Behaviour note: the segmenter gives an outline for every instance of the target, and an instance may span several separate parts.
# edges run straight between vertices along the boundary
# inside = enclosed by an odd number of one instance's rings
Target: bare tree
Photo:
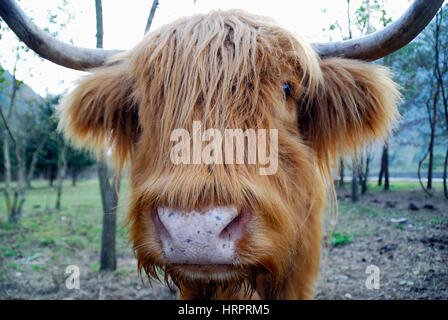
[[[359,173],[359,167],[358,160],[355,154],[354,154],[352,158],[352,172],[351,191],[351,202],[356,203],[359,199],[358,181]]]
[[[445,91],[444,78],[448,71],[448,54],[446,48],[440,48],[440,36],[444,15],[444,7],[442,7],[439,12],[436,16],[435,27],[435,77],[439,85],[444,110],[445,120],[445,126],[446,136],[448,136],[448,101],[447,92]],[[443,172],[443,182],[444,196],[448,199],[447,173],[448,169],[448,145],[447,148],[444,161]]]
[[[364,151],[361,154],[360,158],[359,175],[359,182],[361,186],[361,194],[365,194],[368,190],[368,179],[370,171],[370,164],[372,160],[373,156],[372,154],[372,150],[370,147],[366,147]]]
[[[430,131],[429,136],[429,144],[425,153],[419,162],[418,167],[418,174],[419,182],[423,190],[429,195],[431,194],[434,164],[434,155],[435,141],[438,136],[436,132],[439,118],[442,114],[439,109],[441,101],[444,109],[446,130],[445,128],[445,135],[448,135],[448,108],[447,95],[444,80],[444,78],[448,72],[448,56],[447,52],[446,41],[441,40],[441,33],[445,32],[446,39],[446,27],[442,27],[444,8],[442,7],[435,17],[432,32],[429,36],[430,40],[426,41],[431,43],[433,59],[420,55],[417,60],[419,65],[424,67],[428,70],[432,67],[433,73],[429,80],[429,94],[426,100],[426,108]],[[448,188],[446,184],[448,160],[448,149],[445,155],[445,159],[443,169],[443,175],[444,195],[448,199]],[[426,187],[422,181],[421,172],[423,164],[429,155]]]
[[[348,26],[348,30],[349,36],[348,34],[348,39],[352,39],[353,37],[352,32],[351,19],[350,4],[350,0],[347,0],[347,16]]]
[[[386,138],[383,145],[382,152],[379,175],[378,180],[378,186],[381,186],[383,177],[384,177],[384,191],[390,191],[389,172],[389,142],[387,138]],[[386,15],[385,4],[383,0],[381,3],[382,12],[381,19],[384,28],[386,28],[388,24],[392,22],[391,18],[388,18]],[[383,60],[383,66],[390,66],[391,64],[390,60],[390,56],[386,56]]]
[[[389,174],[389,142],[387,138],[386,138],[383,145],[382,152],[378,182],[378,186],[381,186],[383,177],[384,177],[384,186],[383,190],[385,191],[389,191],[390,189]],[[389,58],[390,57],[385,57],[383,60],[383,65],[388,66],[390,65]]]
[[[118,204],[118,193],[120,181],[113,173],[113,169],[110,169],[106,161],[106,158],[103,152],[102,158],[97,163],[97,171],[99,180],[103,211],[103,222],[101,248],[100,261],[100,270],[115,270],[117,265],[116,258],[116,243],[115,239],[116,229],[116,212]],[[95,0],[97,31],[96,35],[97,43],[97,48],[103,48],[103,25],[102,4],[102,0]],[[114,188],[115,184],[117,185],[117,189]]]
[[[57,197],[55,207],[56,210],[60,210],[61,206],[61,199],[63,186],[63,182],[66,174],[67,163],[66,158],[67,150],[67,146],[63,138],[63,137],[60,136],[58,140],[59,140],[60,144],[60,149],[58,157],[58,168],[57,183],[56,187],[57,191]]]
[[[345,161],[343,157],[344,156],[340,156],[339,174],[340,177],[339,182],[339,186],[343,188],[344,186],[345,167]]]
[[[12,88],[7,115],[4,114],[2,108],[0,108],[1,117],[4,125],[3,140],[3,152],[4,162],[5,182],[4,193],[8,217],[8,222],[13,223],[18,223],[20,220],[23,204],[25,200],[26,188],[25,179],[25,164],[18,145],[16,136],[14,134],[10,126],[13,114],[17,93],[22,83],[22,81],[17,80],[16,75],[17,65],[20,59],[18,48],[16,54],[16,58],[13,69],[12,78]],[[11,163],[9,145],[9,140],[11,140],[17,164],[17,184],[15,188],[12,186]]]
[[[430,124],[430,141],[428,150],[429,156],[429,160],[427,178],[427,189],[432,190],[433,167],[434,167],[434,152],[435,138],[437,119],[437,109],[440,93],[440,85],[437,83],[435,92],[433,96],[432,105],[432,117],[428,107],[428,116]]]
[[[430,191],[432,188],[432,178],[433,158],[435,138],[435,134],[437,119],[437,106],[439,98],[440,92],[440,85],[437,81],[437,83],[431,83],[431,88],[430,93],[425,105],[426,105],[427,115],[430,126],[430,140],[429,145],[426,152],[422,158],[419,162],[418,167],[418,176],[419,182],[423,190],[429,195],[431,195]],[[424,162],[429,154],[429,160],[427,178],[427,183],[426,188],[423,184],[421,177],[421,172],[422,166]]]
[[[48,134],[47,134],[43,136],[34,152],[32,154],[31,160],[26,179],[26,184],[28,189],[29,189],[33,186],[31,186],[31,182],[33,178],[39,154],[41,153],[48,139]]]
[[[351,201],[354,203],[358,201],[359,199],[358,181],[359,173],[359,164],[357,160],[356,149],[352,157],[352,169],[351,190]],[[347,0],[347,10],[348,32],[348,39],[350,40],[353,38],[352,29],[350,9],[350,0]]]
[[[448,173],[447,175],[448,169],[448,146],[446,152],[445,157],[443,171],[443,185],[445,198],[447,198],[448,200],[448,188],[447,183]]]
[[[389,175],[389,151],[388,143],[387,139],[384,143],[382,153],[378,182],[378,186],[381,186],[383,177],[384,175],[384,190],[386,191],[390,190]]]
[[[426,107],[430,130],[430,139],[427,151],[419,163],[418,172],[419,181],[424,191],[429,194],[432,188],[432,184],[434,161],[434,150],[436,134],[436,130],[438,117],[438,107],[441,95],[446,109],[446,98],[443,80],[443,76],[440,67],[440,31],[443,9],[438,15],[437,13],[436,18],[434,34],[434,60],[433,73],[436,81],[430,84],[431,88],[430,93],[426,102]],[[421,181],[421,170],[423,162],[429,156],[426,188]]]

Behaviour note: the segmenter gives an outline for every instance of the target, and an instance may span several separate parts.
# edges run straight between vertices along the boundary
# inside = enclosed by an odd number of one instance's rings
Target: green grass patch
[[[421,186],[419,182],[417,181],[397,181],[393,180],[395,181],[390,181],[390,191],[409,190],[421,190]],[[368,183],[368,189],[371,190],[379,191],[383,191],[384,187],[384,182],[382,186],[378,186],[377,182],[372,181]],[[433,182],[433,185],[434,189],[439,188],[443,188],[442,182]]]
[[[100,267],[99,263],[95,263],[91,265],[92,270],[95,272],[99,272],[100,268]]]
[[[10,268],[15,269],[13,270],[19,271],[20,269],[18,264],[13,262],[9,262],[7,266]]]
[[[334,246],[340,246],[345,245],[351,242],[352,242],[353,236],[353,235],[342,233],[334,232],[332,235],[331,240],[331,244]]]
[[[448,222],[448,219],[445,217],[440,217],[438,218],[434,218],[429,220],[428,223],[428,224],[433,225],[442,224],[446,222]]]
[[[118,268],[114,273],[119,276],[121,275],[125,276],[129,274],[130,273],[129,270],[122,268]]]
[[[2,250],[2,255],[5,257],[15,257],[19,255],[20,255],[20,251],[16,250]]]
[[[33,265],[31,266],[32,270],[36,271],[40,271],[45,270],[45,267],[43,266],[37,265]]]

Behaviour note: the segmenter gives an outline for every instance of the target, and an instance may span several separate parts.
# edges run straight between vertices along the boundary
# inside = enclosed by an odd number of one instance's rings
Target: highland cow
[[[180,19],[148,35],[139,45],[82,79],[75,90],[63,101],[60,116],[64,132],[81,146],[88,145],[96,150],[111,146],[118,169],[129,161],[131,197],[129,213],[130,232],[139,265],[149,276],[156,277],[158,267],[178,286],[184,298],[223,297],[241,298],[245,288],[250,296],[255,289],[260,297],[295,299],[311,298],[319,264],[321,241],[321,216],[327,197],[330,161],[338,152],[352,151],[355,147],[387,134],[396,117],[398,92],[386,68],[364,62],[335,58],[320,60],[309,45],[266,19],[237,11],[217,12]],[[170,153],[175,144],[170,138],[172,131],[182,129],[192,133],[194,121],[199,121],[204,129],[278,129],[278,169],[276,175],[259,175],[259,164],[175,164],[170,161]],[[284,92],[283,84],[288,84],[291,92]]]
[[[319,265],[322,234],[322,213],[332,189],[331,163],[339,153],[353,153],[355,149],[378,138],[386,138],[397,118],[397,104],[399,93],[388,69],[379,65],[348,58],[327,57],[338,53],[324,54],[324,47],[313,47],[267,18],[233,10],[213,12],[180,19],[150,33],[132,50],[116,55],[102,66],[92,70],[64,100],[60,108],[61,125],[67,136],[80,146],[87,146],[97,151],[111,149],[118,170],[129,164],[131,197],[128,219],[130,234],[140,269],[152,278],[158,278],[158,269],[164,270],[166,282],[177,286],[183,299],[215,298],[220,299],[311,299]],[[199,122],[204,130],[253,129],[278,130],[278,167],[274,175],[260,175],[260,162],[226,163],[172,163],[170,153],[175,143],[170,137],[173,131],[180,129],[193,132],[193,122]],[[389,53],[410,41],[409,36],[393,48],[379,46],[363,59],[371,60]],[[102,56],[92,51],[100,61],[84,64],[74,61],[68,63],[73,69],[102,64]],[[435,7],[440,1],[416,1],[415,5],[427,11],[429,2]],[[53,56],[52,60],[62,64],[68,61]],[[341,56],[356,58],[346,52],[340,51]]]

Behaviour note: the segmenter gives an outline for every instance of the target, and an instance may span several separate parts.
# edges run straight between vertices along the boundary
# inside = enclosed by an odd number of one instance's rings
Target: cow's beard
[[[202,272],[192,271],[191,268],[181,265],[171,265],[161,266],[153,264],[147,265],[140,265],[140,271],[145,273],[148,277],[149,281],[158,280],[165,283],[173,291],[178,288],[182,297],[189,299],[213,299],[225,297],[227,299],[244,299],[251,298],[257,289],[257,279],[261,274],[265,277],[269,277],[270,272],[265,268],[261,266],[226,266],[226,271],[216,272]]]

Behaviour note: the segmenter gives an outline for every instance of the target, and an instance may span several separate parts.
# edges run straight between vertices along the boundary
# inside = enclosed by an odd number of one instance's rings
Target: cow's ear
[[[111,65],[92,70],[91,74],[84,77],[70,94],[64,98],[59,107],[60,127],[65,133],[76,145],[92,149],[96,152],[112,150],[114,160],[122,165],[127,159],[138,134],[138,113],[137,106],[133,99],[133,90],[134,82],[128,71],[129,69],[125,62],[117,62]]]
[[[392,81],[389,69],[375,64],[353,60],[338,58],[330,58],[321,61],[322,79],[319,89],[299,103],[299,129],[308,143],[312,146],[320,160],[326,160],[333,159],[338,153],[353,152],[356,148],[377,138],[384,138],[391,130],[398,116],[397,105],[400,95],[396,84]]]

